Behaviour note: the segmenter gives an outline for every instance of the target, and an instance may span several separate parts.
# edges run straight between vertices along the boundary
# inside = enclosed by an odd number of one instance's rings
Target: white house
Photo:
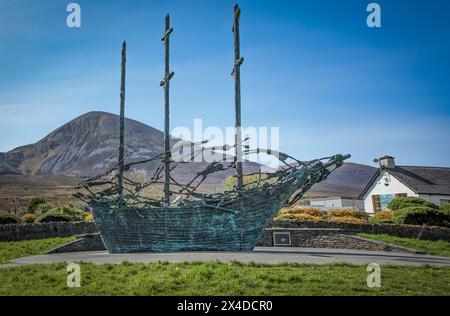
[[[363,200],[353,198],[349,197],[325,197],[321,198],[320,197],[316,198],[310,198],[310,207],[320,208],[325,210],[330,209],[352,209],[364,211],[364,204]]]
[[[384,156],[378,160],[380,167],[359,197],[364,200],[364,208],[367,213],[374,213],[380,211],[386,210],[389,204],[394,198],[404,196],[418,197],[438,205],[446,204],[450,203],[450,168],[409,166],[396,166],[394,157],[388,156]]]

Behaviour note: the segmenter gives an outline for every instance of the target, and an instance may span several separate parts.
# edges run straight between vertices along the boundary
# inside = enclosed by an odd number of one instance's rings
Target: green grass
[[[74,237],[69,237],[67,238],[55,238],[38,240],[34,240],[13,242],[0,242],[0,264],[8,263],[12,260],[18,258],[35,255],[43,254],[52,249],[74,240]]]
[[[70,288],[66,286],[67,273],[65,264],[39,265],[0,269],[0,296],[11,295],[68,295],[159,295],[182,296],[215,296],[219,295],[234,296],[248,295],[253,296],[275,295],[279,296],[326,295],[402,295],[450,295],[450,269],[429,267],[401,267],[387,266],[381,268],[381,288],[370,288],[365,284],[368,273],[365,266],[337,265],[307,265],[289,264],[272,266],[266,265],[206,262],[207,263],[188,263],[172,264],[168,263],[105,265],[81,264],[81,288]]]
[[[386,235],[359,234],[359,236],[372,239],[386,242],[410,248],[416,249],[422,251],[427,254],[432,255],[450,257],[450,243],[445,241],[430,241],[420,240],[409,238],[403,238]]]

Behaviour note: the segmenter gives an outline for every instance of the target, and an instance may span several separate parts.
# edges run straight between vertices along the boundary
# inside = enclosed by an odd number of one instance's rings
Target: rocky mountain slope
[[[75,119],[57,129],[37,143],[17,148],[0,156],[0,174],[47,175],[95,176],[102,173],[117,164],[118,148],[118,134],[119,116],[103,112],[90,112]],[[125,150],[126,162],[143,160],[157,155],[163,152],[163,132],[131,119],[125,119]],[[176,180],[186,182],[193,178],[198,172],[204,170],[208,163],[191,163],[189,164],[181,164],[174,173]],[[212,175],[206,183],[213,184],[220,184],[229,176],[235,173],[233,169],[229,171]],[[139,166],[140,171],[145,170],[147,176],[151,176],[158,166],[160,162],[155,162]],[[259,168],[259,164],[249,162],[244,165],[245,172],[256,172]]]
[[[325,182],[314,185],[306,195],[308,197],[338,197],[357,198],[368,183],[377,170],[377,168],[361,164],[351,163],[344,163],[344,165],[332,172]]]
[[[79,117],[62,126],[35,144],[20,147],[6,153],[0,153],[0,175],[48,176],[59,175],[83,177],[97,175],[102,173],[117,163],[118,133],[119,116],[103,112],[90,112]],[[346,163],[340,168],[333,172],[325,182],[316,185],[308,192],[307,196],[336,196],[357,197],[377,169],[368,166],[351,163]],[[126,119],[125,126],[126,161],[142,160],[160,154],[163,150],[163,132],[131,119]],[[180,165],[174,173],[175,180],[186,183],[206,167],[208,163],[191,163]],[[227,177],[234,174],[234,169],[226,172],[215,174],[209,177],[205,184],[211,187],[220,187]],[[159,165],[159,161],[138,167],[145,171],[144,175],[151,176]],[[256,172],[259,168],[259,164],[248,162],[244,168],[245,173]]]

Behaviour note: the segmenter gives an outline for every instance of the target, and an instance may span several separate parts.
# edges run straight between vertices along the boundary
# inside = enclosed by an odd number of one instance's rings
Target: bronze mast
[[[125,114],[125,90],[126,68],[126,41],[123,41],[122,46],[121,74],[120,102],[120,136],[119,145],[118,178],[118,193],[122,198],[123,190],[123,183],[124,161],[124,132],[125,126],[124,128]]]
[[[174,75],[174,72],[170,72],[169,58],[170,56],[170,35],[173,31],[173,28],[170,28],[170,16],[166,14],[165,21],[165,32],[161,40],[165,46],[165,76],[163,80],[160,84],[164,89],[164,168],[165,172],[164,193],[164,202],[166,206],[170,205],[170,162],[171,158],[170,149],[170,123],[169,119],[170,111],[169,95],[170,87],[170,81]]]
[[[243,64],[244,60],[240,55],[240,39],[239,20],[241,11],[237,3],[234,7],[234,22],[233,26],[234,38],[234,45],[235,57],[234,68],[232,74],[235,80],[235,139],[236,149],[235,164],[237,176],[237,185],[239,196],[242,196],[243,186],[242,152],[242,136],[241,113],[241,93],[240,70],[241,65]]]

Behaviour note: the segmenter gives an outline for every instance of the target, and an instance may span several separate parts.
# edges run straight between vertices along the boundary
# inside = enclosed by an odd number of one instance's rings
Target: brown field
[[[21,214],[25,211],[30,200],[36,196],[44,196],[50,204],[57,206],[68,204],[78,205],[83,206],[82,202],[71,195],[77,192],[75,186],[83,179],[73,176],[32,176],[10,175],[0,176],[0,210],[8,211],[15,214]]]
[[[87,205],[72,195],[80,191],[75,187],[84,179],[79,177],[59,175],[43,176],[5,175],[0,177],[0,210],[8,211],[14,214],[19,215],[24,214],[30,201],[33,197],[40,196],[45,197],[48,203],[57,207],[66,204],[71,204],[77,206],[84,207]],[[150,195],[154,197],[161,195],[162,190],[162,186],[156,186],[144,190],[141,194],[146,195]],[[210,192],[214,191],[215,186],[207,185],[201,185],[198,191],[202,193]]]

